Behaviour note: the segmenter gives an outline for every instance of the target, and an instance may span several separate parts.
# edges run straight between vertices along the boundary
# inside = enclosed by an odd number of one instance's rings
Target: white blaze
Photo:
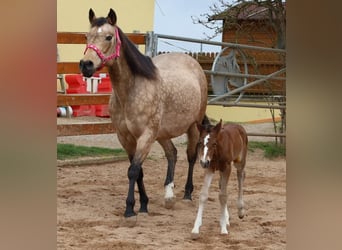
[[[204,139],[204,151],[203,149],[204,153],[203,151],[202,161],[205,162],[207,155],[208,149],[207,145],[210,137],[209,133]]]
[[[102,31],[102,28],[100,26],[97,31],[99,33],[103,32]]]

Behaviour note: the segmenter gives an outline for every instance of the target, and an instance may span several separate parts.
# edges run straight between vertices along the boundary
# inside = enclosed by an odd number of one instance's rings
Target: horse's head
[[[205,125],[197,124],[198,129],[200,133],[200,138],[198,144],[198,154],[200,163],[203,168],[207,168],[210,166],[210,162],[212,159],[217,146],[217,136],[221,129],[222,125],[222,120],[220,120],[220,122],[215,125]]]
[[[104,17],[96,18],[94,11],[91,8],[89,11],[89,19],[91,26],[90,31],[86,34],[87,40],[87,44],[86,48],[84,52],[84,57],[80,61],[79,67],[83,75],[87,77],[91,77],[95,72],[103,66],[109,63],[114,59],[120,56],[120,47],[121,43],[118,29],[116,26],[116,22],[117,20],[116,15],[113,9],[110,9],[107,17],[105,19]]]

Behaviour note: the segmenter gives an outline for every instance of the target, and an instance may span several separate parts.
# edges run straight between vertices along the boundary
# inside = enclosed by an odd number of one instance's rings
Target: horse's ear
[[[93,20],[96,18],[94,11],[93,12],[92,8],[90,8],[89,13],[89,21],[92,25]]]
[[[109,24],[114,25],[116,24],[117,19],[115,11],[114,11],[111,7],[107,17],[107,20]]]
[[[220,131],[222,127],[222,119],[220,119],[220,122],[216,124],[213,130],[217,133],[220,132]]]

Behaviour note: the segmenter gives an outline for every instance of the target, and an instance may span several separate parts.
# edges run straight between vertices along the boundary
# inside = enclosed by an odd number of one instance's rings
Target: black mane
[[[121,30],[122,29],[118,28],[119,34],[121,40],[123,51],[124,54],[129,67],[134,75],[139,75],[151,80],[156,79],[156,68],[152,61],[150,57],[143,55]]]
[[[108,23],[107,19],[103,17],[99,17],[101,18],[96,18],[92,21],[91,26],[92,27],[99,27],[105,24],[106,23]]]

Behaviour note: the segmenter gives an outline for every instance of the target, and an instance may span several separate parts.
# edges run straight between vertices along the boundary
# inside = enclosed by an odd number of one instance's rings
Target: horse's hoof
[[[184,194],[183,200],[187,200],[192,201],[192,199],[191,194]]]
[[[191,239],[194,240],[198,239],[199,237],[199,233],[191,233]]]
[[[142,214],[145,213],[147,214],[148,212],[147,208],[140,208],[139,210],[139,214],[142,213]]]
[[[176,201],[175,197],[171,197],[173,198],[169,198],[165,199],[165,208],[170,209],[172,209],[174,206],[176,202]]]
[[[137,223],[137,216],[135,215],[136,216],[125,217],[122,224],[123,227],[135,227]]]
[[[240,219],[244,218],[245,212],[245,210],[243,209],[238,211],[238,216]]]
[[[191,203],[193,201],[190,199],[183,199],[182,201],[186,203]]]
[[[150,215],[146,212],[139,212],[139,216],[142,217],[147,217]]]

